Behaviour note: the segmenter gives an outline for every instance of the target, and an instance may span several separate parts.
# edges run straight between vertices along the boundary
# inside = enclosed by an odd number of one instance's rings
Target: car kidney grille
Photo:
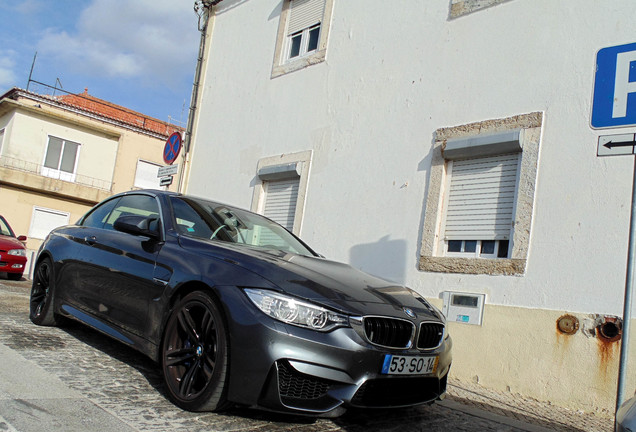
[[[309,400],[318,399],[325,395],[329,389],[329,381],[302,374],[296,371],[285,362],[278,362],[279,389],[280,395],[284,399],[298,399]]]
[[[440,323],[428,323],[424,322],[426,323],[421,323],[419,335],[417,343],[417,349],[433,349],[438,347],[441,345],[444,332],[444,325]]]
[[[380,317],[364,317],[364,327],[366,336],[371,343],[385,347],[396,348],[408,348],[411,343],[414,325],[408,321],[390,318]]]

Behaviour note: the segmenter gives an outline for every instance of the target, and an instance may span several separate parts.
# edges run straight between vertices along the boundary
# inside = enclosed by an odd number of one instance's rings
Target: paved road
[[[30,281],[10,282],[0,278],[0,431],[155,431],[273,431],[318,432],[336,431],[355,432],[393,431],[397,432],[418,431],[482,431],[486,432],[563,430],[582,431],[578,428],[565,428],[561,425],[542,424],[504,417],[449,398],[442,403],[412,409],[356,411],[336,419],[311,419],[278,415],[247,409],[235,409],[221,414],[184,412],[168,401],[164,393],[158,368],[153,362],[129,348],[78,324],[71,324],[61,328],[36,327],[28,319],[28,296]]]

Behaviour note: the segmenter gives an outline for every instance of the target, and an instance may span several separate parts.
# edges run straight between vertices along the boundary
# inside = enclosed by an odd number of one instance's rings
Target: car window
[[[158,204],[155,198],[147,195],[125,195],[116,204],[108,216],[103,227],[106,229],[114,229],[113,224],[119,217],[133,215],[148,217],[155,217],[156,221],[150,227],[151,230],[156,230],[158,226],[159,216],[159,209]]]
[[[118,198],[106,202],[94,208],[91,212],[87,214],[81,223],[82,226],[98,228],[103,228],[106,220],[114,207],[119,202],[120,198]]]
[[[281,226],[270,220],[258,214],[203,200],[186,197],[172,197],[171,200],[173,208],[177,230],[182,234],[208,239],[224,241],[258,248],[278,250],[304,255],[314,256],[299,240]]]
[[[0,217],[0,234],[6,236],[15,237],[15,236],[12,230],[4,218]]]

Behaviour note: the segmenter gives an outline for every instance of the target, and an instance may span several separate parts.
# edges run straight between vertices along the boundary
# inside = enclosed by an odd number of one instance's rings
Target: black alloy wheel
[[[192,411],[218,411],[228,406],[225,397],[228,373],[228,341],[224,322],[216,305],[209,295],[203,292],[196,291],[181,299],[173,309],[166,325],[162,346],[161,357],[163,375],[169,396],[174,403],[184,409]]]
[[[37,264],[34,275],[30,297],[30,318],[33,323],[44,326],[53,326],[57,324],[57,320],[53,310],[54,276],[52,261],[48,257],[43,259]]]

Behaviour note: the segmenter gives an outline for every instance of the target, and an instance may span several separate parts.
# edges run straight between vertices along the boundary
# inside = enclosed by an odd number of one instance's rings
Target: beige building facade
[[[163,165],[163,147],[170,134],[179,130],[176,126],[153,119],[98,99],[86,94],[49,97],[18,89],[13,89],[0,97],[0,213],[8,220],[16,234],[28,236],[26,244],[30,257],[36,251],[50,230],[58,226],[75,222],[95,204],[113,194],[138,188],[159,188],[158,168]],[[25,276],[32,270],[29,261]],[[169,188],[176,190],[176,181]]]

